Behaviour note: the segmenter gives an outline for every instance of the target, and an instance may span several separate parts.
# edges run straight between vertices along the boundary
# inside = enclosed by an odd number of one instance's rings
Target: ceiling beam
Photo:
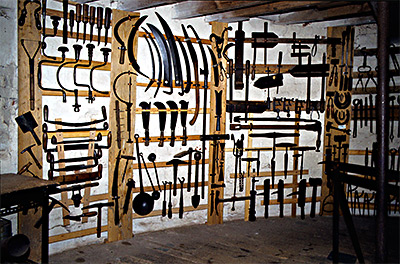
[[[342,19],[359,17],[368,16],[372,15],[372,11],[368,3],[363,4],[351,5],[329,8],[323,10],[316,8],[300,11],[274,15],[266,16],[259,16],[259,18],[268,20],[272,21],[276,24],[287,24],[285,25],[293,24],[308,23],[326,21],[337,20]]]
[[[184,0],[119,0],[117,5],[117,9],[123,10],[126,11],[135,11],[150,8],[166,5],[174,4]]]
[[[178,3],[173,6],[174,13],[173,18],[176,19],[185,19],[214,14],[224,12],[251,7],[257,6],[261,4],[265,4],[266,1],[250,1],[245,1],[186,1]]]
[[[272,2],[266,3],[253,7],[247,7],[232,11],[224,12],[212,15],[206,16],[205,19],[206,22],[218,21],[221,22],[235,22],[239,19],[243,20],[245,18],[250,19],[248,18],[257,17],[263,15],[274,14],[299,10],[313,7],[326,1],[274,1]]]

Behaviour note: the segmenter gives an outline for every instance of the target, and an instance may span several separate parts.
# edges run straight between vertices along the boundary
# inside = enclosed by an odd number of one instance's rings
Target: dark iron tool
[[[234,136],[231,137],[234,143],[233,152],[233,154],[235,158],[235,167],[234,186],[234,190],[233,197],[236,197],[236,190],[238,174],[238,170],[239,170],[239,174],[241,174],[241,158],[243,155],[244,148],[243,145],[244,140],[244,136],[245,135],[241,134],[241,138],[236,141],[235,140]],[[234,211],[235,209],[234,204],[235,206],[235,201],[233,201],[231,210]]]
[[[163,66],[163,86],[168,87],[170,87],[170,91],[165,91],[163,92],[167,94],[171,94],[173,93],[172,72],[171,57],[169,48],[167,43],[162,33],[154,25],[147,23],[147,25],[150,29],[154,36],[160,50],[162,58]]]
[[[185,161],[184,161],[177,159],[172,159],[165,164],[168,165],[172,165],[173,167],[173,184],[174,182],[173,195],[176,196],[177,194],[177,184],[178,166],[181,165],[189,164]]]
[[[32,164],[33,163],[29,162],[28,163],[21,167],[21,169],[19,169],[17,173],[18,175],[22,175],[26,172],[27,172],[32,175],[32,177],[38,178],[38,179],[40,178],[31,171],[29,169]]]
[[[97,17],[96,15],[97,21],[98,38],[98,45],[100,45],[101,39],[101,32],[103,25],[103,8],[101,7],[97,7]]]
[[[115,79],[113,83],[113,90],[115,95],[117,99],[126,105],[127,117],[127,121],[126,119],[127,125],[128,139],[127,143],[131,143],[133,142],[131,138],[131,109],[133,105],[131,97],[132,82],[131,81],[131,74],[136,75],[138,75],[137,74],[130,71],[126,71],[121,73],[115,78]],[[118,94],[116,88],[116,86],[117,82],[121,76],[125,75],[126,73],[129,77],[128,88],[128,92],[129,96],[128,97],[128,101],[123,100]]]
[[[97,234],[97,238],[100,238],[101,236],[101,224],[102,212],[102,208],[106,206],[115,206],[114,202],[109,202],[105,203],[98,203],[89,205],[82,208],[82,210],[87,209],[93,208],[97,208],[97,229],[96,227]]]
[[[148,46],[150,53],[150,57],[152,68],[152,73],[151,78],[150,78],[148,83],[145,89],[145,92],[149,91],[148,90],[156,80],[155,79],[155,64],[153,50],[150,42],[148,38],[152,39],[151,38],[151,35],[150,35],[146,33],[146,34],[143,35]],[[156,92],[158,92],[157,90]]]
[[[26,48],[24,43],[25,43],[24,39],[21,39],[21,44],[28,58],[29,68],[29,88],[30,100],[29,98],[30,106],[30,110],[35,110],[35,82],[34,77],[35,71],[34,73],[35,62],[35,58],[41,46],[41,43],[42,42],[38,41],[38,45],[36,50],[34,52],[32,56]]]
[[[278,182],[278,190],[274,192],[270,193],[273,194],[277,194],[277,201],[279,204],[279,217],[282,218],[284,217],[284,182],[281,178]],[[272,188],[274,188],[273,186],[272,184]]]
[[[183,177],[180,179],[178,179],[180,183],[180,189],[181,189],[179,205],[179,218],[181,219],[183,218],[184,206],[183,191],[185,178]]]
[[[41,142],[40,140],[36,134],[34,130],[38,125],[35,119],[30,111],[27,112],[15,118],[16,122],[24,134],[25,133],[29,131],[32,135],[37,145],[41,146]]]
[[[298,191],[294,192],[291,193],[286,196],[290,197],[288,196],[298,195],[298,207],[300,207],[301,211],[301,219],[304,220],[305,218],[305,209],[306,191],[306,186],[307,182],[306,179],[302,179],[299,183],[298,187]]]
[[[121,155],[121,159],[122,158],[126,160],[124,169],[122,177],[122,182],[124,182],[125,177],[128,167],[129,161],[132,161],[137,159],[133,156],[127,155]]]
[[[76,7],[75,12],[75,19],[77,26],[76,37],[76,41],[80,40],[79,39],[79,25],[82,19],[82,5],[78,3],[77,5],[76,3],[75,9]]]
[[[171,194],[172,186],[172,182],[169,182],[169,196],[168,211],[168,218],[171,219],[172,217],[172,192]]]
[[[186,123],[188,110],[188,106],[189,102],[188,101],[180,100],[180,102],[179,102],[181,106],[180,111],[180,118],[183,131],[182,140],[182,146],[186,146],[187,145],[187,141],[188,137],[187,138]]]
[[[238,28],[235,32],[235,64],[234,62],[235,68],[234,72],[235,78],[235,90],[242,90],[244,87],[243,80],[243,76],[244,68],[243,70],[244,45],[245,33],[243,30],[243,22],[241,21],[239,22],[238,23]]]
[[[182,24],[181,26],[189,52],[193,66],[194,72],[194,76],[195,82],[194,80],[195,94],[196,102],[195,111],[192,119],[189,123],[193,126],[197,119],[199,113],[200,105],[200,90],[199,77],[198,60],[196,52],[189,36],[184,26]]]
[[[279,72],[281,67],[283,54],[280,50],[278,57],[278,73],[275,75],[269,75],[261,77],[254,82],[254,86],[260,89],[270,88],[275,87],[279,88],[278,87],[283,85],[283,74]]]
[[[229,99],[231,103],[233,100],[233,65],[233,61],[234,60],[230,59],[227,62],[227,68],[228,70],[227,77],[229,80]],[[231,110],[229,113],[230,123],[232,123],[232,121],[233,115]]]
[[[164,145],[165,137],[164,138],[164,133],[166,121],[166,108],[164,104],[160,102],[155,102],[154,104],[158,109],[159,113],[159,119],[160,133],[160,137],[158,138],[159,142],[158,146],[161,147],[165,146]]]
[[[119,205],[118,201],[120,197],[118,195],[118,187],[119,183],[118,179],[119,173],[119,166],[121,158],[121,150],[119,150],[116,160],[116,161],[114,169],[114,173],[113,178],[111,195],[113,200],[114,200],[115,205],[114,206],[114,223],[117,227],[118,226],[120,221],[119,214]]]
[[[38,64],[38,71],[37,76],[38,82],[38,86],[41,90],[48,91],[59,92],[62,94],[63,102],[64,104],[66,101],[66,93],[60,88],[51,88],[43,87],[42,82],[42,64],[46,63],[47,64],[51,63],[52,64],[61,64],[65,61],[66,55],[65,55],[69,50],[67,47],[61,46],[57,50],[61,52],[61,60],[57,61],[58,60],[40,60]]]
[[[89,144],[69,144],[64,146],[64,151],[81,150],[85,150],[89,148]],[[101,149],[109,149],[111,145],[112,138],[112,134],[108,132],[107,137],[107,144],[105,145],[94,144],[94,148],[98,151],[99,156],[101,156]],[[55,148],[49,149],[44,143],[43,148],[44,150],[49,153],[50,152],[57,152],[57,149]],[[87,130],[83,130],[86,131],[95,131],[95,129],[90,130],[90,128]],[[64,132],[62,131],[56,130],[58,131],[56,132]],[[66,130],[69,131],[73,131],[71,130]],[[45,130],[44,133],[46,132]]]
[[[140,193],[136,195],[132,202],[132,207],[136,214],[141,215],[141,216],[149,214],[153,209],[154,207],[154,198],[144,191],[142,172],[141,167],[141,163],[139,147],[139,136],[140,135],[136,134],[134,136],[135,140],[136,150],[138,165],[139,176],[140,186]]]
[[[94,27],[96,20],[95,22],[96,12],[96,7],[92,6],[90,6],[90,15],[89,19],[90,31],[89,40],[91,44],[93,40],[93,31]]]
[[[225,143],[223,142],[219,142],[220,148],[220,154],[221,156],[219,160],[220,164],[219,165],[219,174],[218,181],[224,181],[224,159],[225,147]]]
[[[161,56],[160,51],[155,41],[147,29],[142,27],[146,35],[152,44],[155,50],[156,50],[158,65],[158,73],[157,86],[156,90],[154,94],[154,98],[157,96],[160,86],[162,82],[162,66],[163,68],[162,60]],[[152,76],[153,80],[150,80],[145,90],[146,92],[154,82],[155,80],[155,67],[153,64],[153,69]],[[154,58],[154,55],[152,55],[152,51],[150,48],[150,53]]]
[[[245,75],[246,79],[245,90],[245,104],[247,105],[249,100],[248,99],[249,95],[249,91],[250,87],[249,88],[250,72],[250,61],[248,60],[246,60],[245,67]],[[244,118],[245,116],[245,122],[247,123],[248,112],[246,107]]]
[[[21,151],[20,154],[24,154],[22,153],[28,152],[31,157],[35,163],[36,165],[39,169],[42,169],[42,166],[34,154],[32,150],[32,147],[36,146],[36,144],[32,144]]]
[[[393,142],[394,136],[394,130],[395,112],[395,106],[396,96],[390,96],[389,99],[389,103],[391,103],[390,112],[390,120],[391,124],[389,134],[389,138],[391,142]]]
[[[351,103],[351,93],[347,92],[335,92],[334,97],[334,102],[335,106],[339,109],[345,109],[349,107]]]
[[[171,135],[170,144],[171,147],[174,147],[175,139],[175,131],[178,115],[178,108],[177,104],[173,101],[168,101],[166,102],[170,109],[171,121],[170,127],[171,131]]]
[[[293,143],[283,142],[281,143],[276,144],[276,147],[283,147],[287,150],[285,150],[284,159],[284,173],[285,179],[287,178],[288,164],[288,149],[293,147],[297,145]]]
[[[49,120],[49,109],[47,105],[44,105],[43,110],[43,118],[46,123],[48,123],[58,125],[74,127],[80,127],[89,126],[95,124],[101,123],[106,121],[107,119],[107,115],[105,106],[102,106],[101,108],[102,118],[100,119],[84,122],[69,122],[53,120]]]
[[[192,206],[195,208],[197,208],[200,202],[200,195],[198,195],[198,190],[199,166],[199,162],[201,158],[201,153],[197,151],[196,151],[194,155],[195,163],[195,175],[194,190],[194,194],[191,198]]]
[[[120,45],[118,48],[120,51],[120,57],[119,62],[120,64],[124,64],[125,60],[125,55],[126,47],[125,42],[124,42],[119,34],[119,27],[125,22],[130,21],[136,17],[134,17],[129,15],[125,17],[124,17],[115,23],[115,25],[113,25],[113,35],[115,39]],[[94,19],[95,21],[94,12],[94,6],[93,8],[93,14],[92,11],[92,7],[91,10],[91,38],[93,33]],[[92,13],[93,15],[93,25],[92,22]],[[143,21],[146,18],[142,18]],[[138,22],[140,20],[139,18]],[[90,42],[92,41],[91,39]]]
[[[89,103],[93,103],[93,102],[95,99],[92,92],[91,87],[89,84],[85,84],[79,83],[77,81],[76,75],[76,71],[78,67],[85,68],[87,68],[91,66],[93,58],[93,52],[95,47],[94,45],[89,43],[89,44],[85,45],[88,50],[88,62],[86,63],[78,63],[74,65],[73,74],[74,85],[78,86],[79,87],[86,87],[88,90],[88,98],[87,98]]]
[[[177,41],[179,45],[184,59],[186,72],[186,79],[184,91],[177,93],[182,96],[185,93],[189,93],[190,91],[192,82],[191,77],[191,71],[189,59],[187,52],[183,44],[179,38],[176,38],[176,42]]]
[[[108,57],[111,52],[111,50],[112,49],[103,47],[99,50],[102,52],[104,60],[103,58],[103,60],[104,62],[95,66],[92,67],[90,71],[90,86],[94,92],[95,91],[101,94],[107,94],[110,92],[108,91],[102,91],[95,88],[93,84],[93,74],[96,69],[97,71],[97,69],[107,65],[108,61]]]
[[[329,132],[330,132],[331,129],[342,132],[343,133],[349,135],[351,134],[351,130],[349,129],[341,129],[337,127],[335,127],[333,126],[333,122],[329,121],[328,121],[326,125],[326,131]]]
[[[149,146],[150,141],[149,130],[150,112],[151,107],[151,103],[143,102],[142,101],[139,105],[142,109],[142,119],[143,127],[145,131],[145,146]]]
[[[37,4],[38,6],[34,11],[35,25],[38,31],[42,29],[42,26],[40,22],[39,13],[41,9],[41,2],[38,0],[25,0],[23,6],[21,13],[18,19],[18,25],[22,27],[23,25],[24,27],[28,11],[27,10],[27,5],[32,3],[33,4]]]
[[[161,182],[163,183],[164,197],[164,199],[162,205],[162,216],[165,217],[167,213],[166,212],[167,203],[166,200],[166,194],[167,192],[166,185],[169,183],[166,181]]]
[[[359,117],[360,114],[358,114],[362,111],[361,108],[361,99],[354,99],[353,102],[353,138],[356,138],[357,136],[358,121]],[[362,119],[361,121],[360,119],[361,125],[362,123]],[[361,119],[361,115],[360,118]]]
[[[267,218],[269,217],[269,213],[270,195],[270,181],[269,179],[265,179],[264,182],[264,194],[263,192],[264,198],[264,205],[265,207],[264,218],[268,219]]]
[[[213,146],[212,163],[212,167],[210,177],[211,175],[211,183],[214,184],[215,182],[216,171],[216,167],[218,163],[218,151],[219,145],[215,139],[211,145]]]
[[[151,163],[152,162],[154,169],[157,182],[158,187],[160,192],[161,192],[161,188],[158,175],[156,164],[155,162],[156,158],[156,154],[155,153],[151,153],[148,155],[148,159]]]
[[[123,214],[127,214],[129,208],[131,193],[133,188],[135,188],[135,182],[132,178],[128,178],[126,184],[128,188],[127,189],[126,195],[124,203],[123,212]]]
[[[143,153],[140,153],[140,158],[141,156],[142,160],[145,170],[150,182],[153,191],[152,193],[152,197],[155,199],[153,200],[158,200],[160,197],[160,192],[155,189],[154,185],[149,172],[145,161],[143,155]]]
[[[189,150],[183,151],[174,155],[174,158],[181,158],[187,155],[188,155],[188,176],[187,180],[188,184],[187,186],[187,190],[189,193],[191,189],[190,182],[191,184],[191,180],[192,162],[192,153],[196,151],[192,149],[194,148],[189,147],[191,148],[187,149]]]
[[[104,40],[105,38],[105,45],[107,45],[108,41],[108,32],[110,28],[111,24],[111,16],[112,12],[111,8],[107,7],[105,9],[105,19],[104,23],[105,33]]]
[[[216,106],[215,110],[216,118],[216,131],[220,131],[221,129],[221,124],[220,126],[221,121],[222,109],[222,90],[220,91],[215,90]]]
[[[67,44],[68,42],[68,0],[63,0],[63,33],[62,40],[63,44]],[[38,16],[37,19],[36,21],[38,21]]]
[[[210,47],[208,45],[207,47],[208,49],[210,54],[211,60],[211,68],[213,71],[214,82],[214,86],[217,87],[219,86],[219,75],[218,64],[217,59],[214,53]]]
[[[73,221],[81,222],[82,218],[85,217],[90,217],[97,216],[97,212],[94,211],[92,212],[83,213],[79,215],[67,215],[62,219],[67,219]]]
[[[210,38],[209,36],[210,41],[214,41],[212,40],[214,39],[215,44],[218,58],[222,58],[224,48],[226,47],[226,45],[224,46],[224,40],[225,36],[228,32],[227,33],[228,29],[230,32],[232,29],[233,28],[229,26],[224,28],[221,34],[221,36],[219,36],[214,33],[210,34]]]
[[[297,150],[301,152],[300,156],[299,157],[301,158],[300,165],[300,179],[302,179],[303,171],[304,156],[304,152],[307,151],[316,150],[316,148],[315,147],[301,146],[294,146],[296,147],[291,147],[291,150]]]
[[[140,26],[148,16],[146,15],[141,17],[136,21],[136,22],[132,28],[128,38],[127,46],[128,56],[130,64],[135,71],[139,74],[147,78],[148,79],[150,79],[147,75],[142,72],[141,71],[136,59],[135,56],[133,48],[134,46],[134,42],[135,38]]]
[[[89,20],[89,5],[85,4],[83,4],[83,14],[82,18],[83,28],[83,43],[85,43],[86,39],[86,27]]]

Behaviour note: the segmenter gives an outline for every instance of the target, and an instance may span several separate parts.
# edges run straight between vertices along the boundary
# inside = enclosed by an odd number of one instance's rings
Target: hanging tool
[[[302,179],[303,173],[304,154],[305,151],[309,151],[317,149],[315,147],[303,146],[294,146],[296,147],[291,147],[291,150],[296,150],[301,152],[301,153],[299,157],[301,158],[300,165],[300,179]]]
[[[105,9],[105,19],[104,23],[105,33],[104,40],[105,38],[105,45],[107,45],[108,41],[108,32],[110,28],[111,24],[111,16],[112,12],[111,8],[107,7]]]
[[[173,195],[176,196],[177,194],[177,184],[178,166],[181,165],[189,164],[185,161],[184,161],[177,159],[172,159],[165,164],[168,165],[172,165],[173,167],[173,184],[174,182]]]
[[[71,216],[72,215],[66,215],[66,216],[62,218],[64,219],[68,219],[72,221],[74,221],[81,222],[81,218],[86,217],[90,217],[97,216],[97,212],[94,211],[92,212],[83,213],[79,215],[75,215]]]
[[[98,212],[97,213],[97,229],[96,227],[97,234],[97,238],[100,238],[101,236],[101,228],[102,208],[106,206],[114,206],[114,202],[109,202],[105,203],[98,203],[89,205],[82,208],[82,210],[93,208],[97,208]]]
[[[172,217],[172,192],[171,194],[172,186],[172,182],[169,182],[169,191],[170,189],[169,195],[168,210],[168,218],[171,219]]]
[[[328,121],[326,125],[326,131],[329,132],[330,132],[331,128],[333,130],[339,131],[345,134],[349,135],[351,134],[351,130],[349,129],[341,129],[337,127],[335,127],[333,126],[333,122],[329,121]]]
[[[245,33],[243,30],[243,22],[241,21],[239,22],[238,23],[238,28],[235,32],[235,71],[234,69],[235,77],[235,90],[241,90],[244,88],[243,79],[243,71],[244,71],[243,67],[244,45]]]
[[[389,105],[391,102],[390,113],[390,120],[391,124],[390,128],[389,137],[390,141],[393,142],[394,136],[394,132],[395,110],[395,104],[396,96],[393,95],[389,97]]]
[[[222,90],[220,91],[215,90],[215,96],[216,104],[215,111],[216,117],[215,115],[216,121],[216,131],[220,131],[221,129],[221,124],[220,126],[221,121],[222,109]]]
[[[186,126],[186,122],[188,110],[188,106],[189,102],[188,101],[180,100],[180,102],[179,102],[181,106],[180,111],[180,117],[181,123],[183,130],[183,134],[181,138],[182,138],[182,146],[186,146],[187,144],[187,139],[188,139],[187,135]]]
[[[160,52],[158,47],[155,41],[152,36],[146,29],[142,27],[145,33],[147,43],[149,38],[153,46],[156,51],[158,62],[158,73],[157,86],[156,90],[154,94],[154,98],[157,96],[160,86],[162,82],[162,60]],[[155,81],[155,65],[152,64],[152,78],[150,80],[145,90],[145,92],[148,90]],[[149,48],[151,57],[152,59],[152,63],[154,62],[154,56],[151,48],[149,43]]]
[[[184,26],[182,24],[181,26],[189,52],[192,62],[193,65],[195,82],[194,81],[196,103],[195,110],[195,111],[191,121],[188,123],[193,126],[197,119],[199,113],[200,107],[200,90],[199,77],[198,60],[196,52],[189,36]]]
[[[70,10],[69,13],[69,24],[70,30],[69,28],[70,33],[70,37],[74,36],[73,35],[73,30],[75,19],[74,21],[75,17],[75,12],[74,10]]]
[[[123,210],[123,214],[127,214],[129,207],[131,193],[133,188],[135,188],[135,182],[132,178],[128,178],[126,184],[128,188],[127,189],[124,205]]]
[[[189,59],[187,52],[182,42],[181,41],[178,37],[176,37],[176,41],[177,41],[181,49],[185,64],[186,80],[186,82],[181,81],[186,85],[183,91],[177,93],[183,97],[184,93],[189,93],[191,88],[192,81],[191,80],[191,71]]]
[[[97,71],[97,69],[107,65],[108,61],[109,54],[111,53],[111,50],[112,49],[103,47],[99,50],[102,52],[104,60],[103,58],[103,60],[104,62],[95,66],[92,67],[90,71],[90,86],[92,89],[98,93],[103,94],[107,94],[110,92],[108,91],[101,91],[95,88],[93,84],[93,74],[96,69]]]
[[[239,173],[241,173],[240,169],[241,157],[243,154],[243,146],[244,136],[245,135],[241,134],[241,138],[236,141],[235,140],[234,136],[232,134],[232,139],[234,143],[233,152],[234,158],[235,156],[235,171],[234,186],[234,190],[233,197],[236,197],[236,189],[238,173],[238,169],[239,169]],[[231,210],[234,211],[235,209],[234,204],[235,206],[235,201],[233,201]]]
[[[97,21],[98,37],[98,45],[100,45],[101,39],[101,31],[103,24],[103,8],[101,7],[97,7]]]
[[[148,38],[152,39],[151,36],[151,35],[144,34],[144,37],[149,49],[150,53],[150,58],[152,67],[152,73],[151,78],[150,78],[148,83],[145,89],[145,92],[149,91],[148,90],[153,84],[156,80],[155,79],[155,64],[153,50],[151,46],[151,44]],[[156,94],[158,91],[159,90],[156,90]]]
[[[298,191],[288,194],[287,197],[295,195],[298,195],[298,200],[297,198],[298,203],[298,207],[300,207],[301,211],[301,219],[304,220],[305,218],[305,210],[306,192],[306,186],[307,182],[306,179],[302,179],[299,183],[298,187]]]
[[[15,118],[16,122],[24,134],[25,133],[29,131],[32,135],[37,145],[41,146],[41,142],[40,140],[36,134],[34,130],[38,125],[35,119],[32,114],[33,113],[29,111]]]
[[[245,75],[246,79],[245,90],[245,103],[247,106],[248,101],[249,93],[250,86],[249,88],[250,72],[250,61],[248,60],[246,60],[245,67]],[[247,109],[246,107],[245,116],[245,121],[247,124],[247,120],[248,114]]]
[[[223,142],[219,142],[220,148],[221,158],[219,159],[220,163],[219,168],[220,169],[219,172],[219,176],[218,181],[224,181],[224,159],[225,147],[225,143]]]
[[[156,159],[156,155],[155,153],[151,153],[148,155],[148,159],[151,163],[152,162],[154,169],[157,182],[157,183],[159,190],[160,192],[161,190],[158,174],[156,165],[155,161]]]
[[[27,15],[27,5],[31,3],[34,4],[38,4],[38,6],[34,11],[35,25],[38,31],[42,29],[42,27],[40,22],[39,13],[41,9],[41,2],[38,0],[25,0],[23,5],[23,9],[21,10],[21,14],[19,18],[18,19],[18,25],[22,27],[25,23]]]
[[[191,198],[192,206],[195,208],[197,208],[199,204],[200,200],[200,195],[198,195],[198,190],[199,166],[199,162],[201,158],[201,153],[197,151],[196,151],[194,155],[195,163],[195,175],[194,190],[194,194]]]
[[[142,158],[143,165],[145,169],[147,175],[149,179],[151,187],[152,187],[153,193],[152,191],[152,196],[154,200],[158,200],[160,197],[160,192],[155,189],[154,185],[149,172],[145,161],[143,155],[143,153],[140,153],[140,157]]]
[[[130,21],[135,18],[135,17],[128,15],[117,21],[113,27],[114,36],[116,40],[120,45],[118,48],[120,51],[120,57],[119,62],[120,64],[124,64],[125,54],[126,49],[125,42],[124,42],[119,34],[119,27],[125,22]],[[91,23],[91,34],[92,36],[92,31],[94,24],[95,19],[94,18],[94,12],[93,14],[93,26]],[[141,23],[139,18],[139,20],[136,23],[138,22]],[[142,18],[143,21],[146,18]]]
[[[322,185],[322,179],[320,178],[309,178],[309,183],[311,187],[312,185],[312,197],[311,206],[310,217],[313,218],[315,217],[316,202],[317,192],[317,187]]]
[[[284,161],[284,175],[285,179],[287,179],[288,163],[288,149],[293,147],[297,145],[293,143],[283,142],[281,143],[276,144],[276,147],[283,147],[285,148]]]
[[[263,185],[264,183],[264,194],[263,192],[264,200],[264,207],[265,205],[264,217],[266,220],[269,216],[269,212],[270,196],[270,181],[269,179],[265,179]]]
[[[83,4],[83,15],[82,19],[83,27],[83,43],[85,43],[86,39],[86,28],[87,24],[89,21],[89,5],[85,4]]]
[[[208,45],[207,47],[208,49],[210,54],[211,60],[211,68],[213,71],[214,82],[214,86],[217,87],[219,86],[219,76],[218,63],[215,55],[211,48]]]
[[[170,109],[171,122],[170,127],[171,131],[170,146],[173,147],[174,147],[175,139],[175,129],[177,121],[178,115],[178,108],[177,104],[173,101],[172,102],[171,100],[166,102]]]
[[[166,108],[164,104],[160,102],[155,102],[154,105],[158,108],[159,114],[159,119],[160,133],[160,137],[158,138],[159,142],[158,146],[161,147],[163,147],[165,138],[164,136],[164,132],[166,120]]]
[[[35,51],[32,56],[31,56],[26,48],[24,43],[25,43],[24,39],[21,39],[21,44],[28,58],[29,64],[29,88],[30,100],[29,98],[30,106],[30,110],[35,110],[35,82],[34,77],[35,71],[34,73],[35,62],[35,58],[41,46],[41,42],[39,41],[38,40],[38,45]]]
[[[26,152],[28,152],[31,157],[35,163],[38,168],[41,169],[42,169],[42,165],[40,163],[37,159],[32,150],[32,147],[36,146],[36,144],[32,144],[21,151],[20,154],[22,154]]]
[[[353,102],[353,138],[356,138],[357,136],[357,130],[358,124],[359,112],[361,112],[361,102],[363,102],[359,99],[354,99]],[[362,125],[362,120],[360,120],[360,121]]]
[[[121,135],[121,130],[120,113],[121,111],[119,105],[119,101],[117,100],[115,100],[115,109],[116,127],[116,137],[117,145],[118,149],[121,149],[122,140]]]
[[[96,7],[92,6],[90,8],[90,16],[89,20],[90,30],[90,34],[89,38],[90,44],[93,40],[93,31],[95,23],[96,11]]]
[[[166,192],[167,194],[166,186],[168,183],[168,181],[162,181],[163,185],[164,195],[164,197],[162,205],[162,216],[165,217],[166,215],[166,209],[167,205],[166,198]]]
[[[278,89],[278,87],[283,85],[283,74],[281,73],[280,72],[282,61],[283,54],[282,51],[279,51],[278,58],[278,73],[275,75],[271,75],[263,76],[259,78],[255,81],[253,85],[258,88],[260,89],[271,88],[276,86]]]
[[[118,187],[119,183],[118,179],[119,171],[119,166],[121,158],[121,150],[119,150],[116,160],[114,169],[114,173],[113,178],[111,195],[113,200],[114,200],[114,223],[117,227],[118,226],[120,221],[119,216],[119,205],[118,201],[120,197],[118,195]]]
[[[82,68],[86,67],[90,67],[92,63],[93,57],[93,52],[95,47],[94,45],[89,43],[89,44],[85,45],[88,50],[88,62],[86,63],[82,63],[78,64],[78,63],[74,65],[73,75],[74,85],[78,86],[79,87],[86,87],[88,90],[88,98],[87,98],[89,103],[93,103],[93,102],[95,99],[92,92],[91,87],[89,84],[85,84],[79,83],[76,81],[76,70],[78,67],[82,67]]]
[[[133,142],[131,138],[131,109],[133,105],[131,97],[131,91],[132,87],[131,74],[136,75],[138,75],[135,73],[130,71],[126,71],[121,73],[114,79],[113,86],[113,90],[115,95],[117,99],[126,105],[127,117],[127,121],[126,119],[127,125],[128,139],[127,143],[131,143]],[[116,90],[116,86],[117,82],[121,76],[125,75],[126,73],[129,77],[128,88],[128,101],[123,100],[118,94]]]
[[[192,161],[192,153],[196,151],[192,149],[194,148],[189,147],[191,148],[187,149],[189,150],[183,151],[174,155],[174,158],[181,158],[187,155],[188,155],[188,175],[187,179],[188,184],[187,187],[187,191],[190,192],[191,186],[190,187],[191,179]]]
[[[281,178],[278,183],[278,190],[270,194],[277,194],[277,201],[279,204],[279,217],[282,218],[284,217],[284,182]],[[272,188],[274,188],[273,185],[272,183]]]
[[[62,5],[63,3],[63,34],[62,38],[63,44],[67,44],[68,42],[68,0],[63,0]],[[37,20],[38,22],[38,19]]]
[[[229,98],[232,103],[233,100],[233,80],[232,82],[233,76],[233,60],[231,59],[230,58],[227,62],[228,75],[227,77],[229,80]],[[233,116],[232,112],[229,113],[230,119],[230,123],[232,123],[232,120]]]
[[[22,175],[26,172],[30,173],[33,176],[31,177],[38,178],[38,179],[40,178],[31,171],[29,169],[32,164],[33,163],[29,162],[28,163],[21,167],[21,168],[17,173],[18,175]]]
[[[151,103],[143,102],[142,101],[139,105],[142,109],[142,117],[143,127],[145,131],[145,146],[149,146],[150,141],[149,130],[150,112],[151,107]]]
[[[79,25],[81,21],[82,15],[82,5],[80,4],[76,4],[75,15],[76,17],[75,18],[77,26],[76,37],[76,41],[80,40],[79,39]]]
[[[179,218],[182,219],[183,217],[184,208],[183,191],[184,183],[185,179],[183,176],[180,180],[179,178],[181,193],[180,193],[179,210]]]

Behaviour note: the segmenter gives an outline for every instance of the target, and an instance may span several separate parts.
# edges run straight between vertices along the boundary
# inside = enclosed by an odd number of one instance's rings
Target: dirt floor
[[[234,221],[215,226],[199,225],[184,227],[149,233],[137,234],[131,239],[106,244],[86,246],[64,252],[50,256],[50,263],[189,263],[331,263],[328,257],[332,249],[332,217],[317,217],[312,219],[308,217],[304,220],[287,217],[281,218],[258,219],[254,222]],[[354,217],[354,221],[360,241],[366,263],[374,263],[375,239],[375,225],[373,217]],[[390,263],[399,263],[399,218],[391,217],[388,221],[388,259]],[[341,219],[340,228],[340,252],[344,262],[351,262],[355,257],[355,253],[343,219]]]

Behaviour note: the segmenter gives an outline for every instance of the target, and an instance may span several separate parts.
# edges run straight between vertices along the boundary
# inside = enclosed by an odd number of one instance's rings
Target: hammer
[[[330,132],[331,129],[342,132],[343,133],[350,135],[351,134],[351,130],[349,129],[341,129],[337,127],[332,126],[333,124],[333,122],[329,121],[328,121],[326,125],[326,131],[329,132]]]
[[[93,208],[97,208],[98,209],[97,216],[97,229],[96,227],[97,234],[97,238],[100,238],[101,236],[101,213],[102,207],[107,206],[113,206],[116,204],[113,202],[108,202],[106,203],[98,203],[83,207],[82,210],[87,209]]]
[[[312,199],[311,206],[310,217],[313,218],[315,217],[316,199],[317,191],[317,186],[321,186],[322,184],[322,179],[320,178],[309,178],[309,185],[313,187],[312,192]]]
[[[188,162],[177,159],[172,159],[165,164],[168,165],[173,165],[173,175],[174,183],[173,192],[173,196],[176,196],[177,194],[177,182],[178,166],[181,164],[188,164]]]
[[[37,144],[33,144],[29,146],[24,149],[20,152],[22,154],[26,152],[28,152],[34,161],[36,165],[39,169],[42,169],[42,166],[35,156],[32,150],[32,147],[36,145]]]

